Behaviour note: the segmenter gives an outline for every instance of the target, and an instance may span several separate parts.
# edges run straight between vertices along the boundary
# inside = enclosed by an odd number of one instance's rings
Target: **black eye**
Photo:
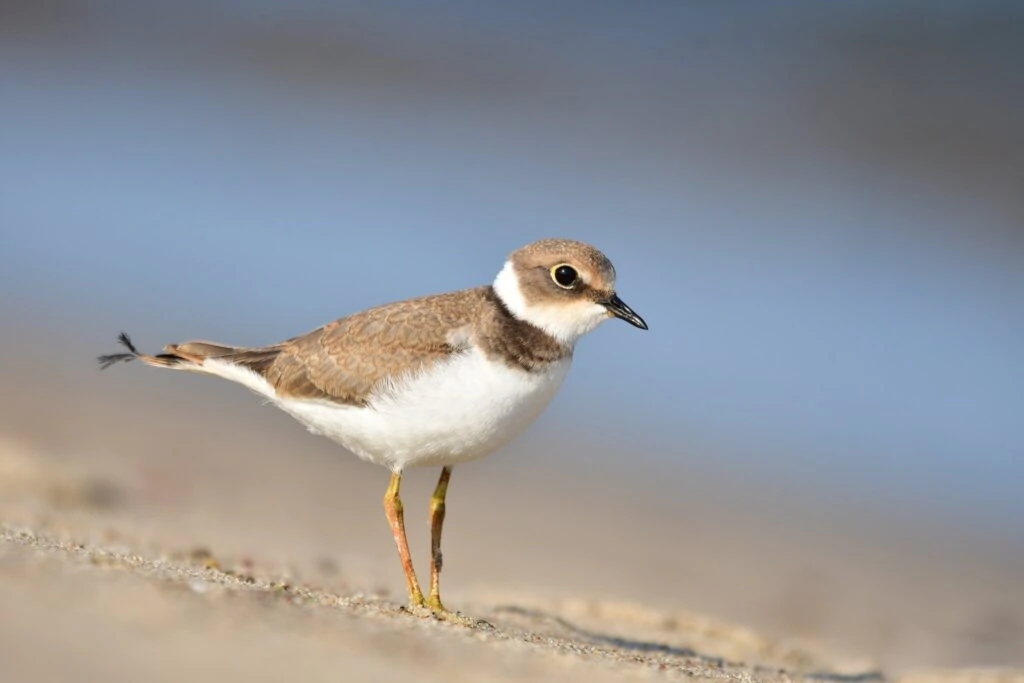
[[[551,273],[552,277],[556,284],[563,288],[570,289],[578,282],[578,273],[573,267],[566,264],[561,264],[552,268]]]

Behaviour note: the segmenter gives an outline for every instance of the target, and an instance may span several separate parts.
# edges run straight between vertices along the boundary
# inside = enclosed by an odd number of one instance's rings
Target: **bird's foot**
[[[433,592],[424,600],[423,604],[428,608],[438,614],[449,613],[448,609],[444,607],[438,594]]]
[[[432,595],[430,598],[417,601],[411,600],[409,604],[405,609],[414,616],[422,618],[430,618],[449,623],[470,628],[494,628],[489,622],[472,618],[459,612],[453,611],[445,608],[438,597]]]
[[[422,618],[430,618],[434,616],[434,611],[429,607],[423,601],[419,602],[410,601],[409,604],[402,608],[410,614]]]

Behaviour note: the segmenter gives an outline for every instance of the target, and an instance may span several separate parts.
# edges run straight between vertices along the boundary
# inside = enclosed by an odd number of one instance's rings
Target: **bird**
[[[594,246],[570,239],[542,239],[512,251],[491,284],[384,304],[336,320],[309,332],[269,346],[242,347],[199,340],[167,345],[156,355],[141,354],[125,331],[117,338],[126,351],[97,357],[101,369],[134,359],[151,366],[216,376],[241,384],[300,421],[310,432],[330,438],[361,459],[389,468],[391,475],[384,497],[384,509],[405,577],[410,612],[441,617],[459,615],[446,609],[440,595],[441,540],[449,482],[454,466],[486,456],[518,436],[547,406],[567,376],[578,340],[613,316],[645,331],[649,325],[616,294],[616,271],[609,259]],[[418,582],[407,542],[400,486],[404,470],[417,466],[442,467],[429,507],[431,542],[429,589],[425,596]]]

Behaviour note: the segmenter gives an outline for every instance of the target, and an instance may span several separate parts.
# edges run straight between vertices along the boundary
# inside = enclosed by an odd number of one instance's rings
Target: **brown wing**
[[[247,363],[242,357],[237,359],[263,376],[281,396],[328,400],[355,405],[364,405],[373,389],[390,378],[419,371],[466,348],[468,338],[460,340],[457,331],[470,323],[484,305],[487,287],[477,288],[389,304],[337,320],[309,333],[272,347],[276,352],[268,362]]]

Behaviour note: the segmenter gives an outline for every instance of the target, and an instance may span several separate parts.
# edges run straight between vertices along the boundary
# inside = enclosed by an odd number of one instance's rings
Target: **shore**
[[[449,497],[444,586],[446,604],[479,621],[472,629],[406,613],[402,577],[379,505],[387,474],[344,453],[233,387],[167,374],[156,388],[151,372],[122,372],[116,377],[26,353],[3,369],[21,391],[0,393],[0,677],[4,680],[250,680],[395,680],[627,680],[665,677],[704,680],[1014,680],[1024,633],[1019,557],[997,555],[986,545],[958,544],[945,556],[926,539],[860,530],[847,519],[803,515],[799,506],[772,520],[762,510],[789,509],[760,490],[706,479],[643,483],[650,473],[588,467],[543,427],[509,451],[456,470]],[[412,470],[403,489],[414,557],[423,573],[427,556],[426,503],[436,472]]]

